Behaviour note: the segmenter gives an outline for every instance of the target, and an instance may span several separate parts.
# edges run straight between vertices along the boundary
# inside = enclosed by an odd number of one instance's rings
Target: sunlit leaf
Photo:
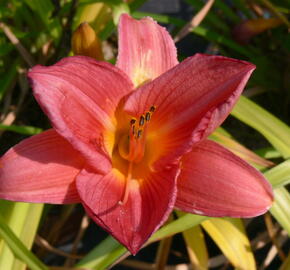
[[[16,256],[24,262],[33,270],[48,270],[48,268],[31,252],[25,246],[18,238],[13,232],[6,224],[4,219],[3,218],[0,213],[0,236],[11,249],[15,255]]]
[[[208,254],[205,242],[204,235],[199,224],[196,226],[190,229],[183,231],[182,234],[185,241],[189,258],[194,269],[201,270],[207,269],[208,263]]]
[[[43,131],[41,128],[34,127],[30,126],[24,126],[10,125],[6,125],[0,124],[0,130],[5,130],[15,132],[20,134],[29,135],[34,135],[39,133]]]
[[[110,236],[103,241],[98,245],[77,264],[76,267],[83,268],[89,268],[99,270],[107,269],[109,265],[113,263],[119,258],[125,254],[130,255],[125,248]],[[147,241],[146,245],[164,238],[175,234],[191,228],[199,224],[207,218],[207,217],[189,214],[185,214],[185,215],[171,222],[164,226],[160,229]]]
[[[6,223],[9,227],[29,250],[32,246],[34,239],[38,226],[42,212],[43,204],[34,204],[22,203],[6,201],[2,200],[0,203],[1,212]],[[17,259],[14,255],[11,249],[6,244],[3,238],[0,242],[0,269],[10,270],[18,270],[25,269],[26,265],[22,261]]]
[[[236,268],[242,270],[249,270],[256,269],[255,262],[253,254],[251,250],[250,243],[245,231],[244,225],[240,219],[224,218],[216,218],[214,219],[207,220],[202,223],[202,226],[215,242],[219,247],[223,253]]]
[[[210,139],[214,140],[221,144],[240,157],[245,160],[253,166],[259,169],[263,169],[274,166],[274,163],[265,159],[262,158],[233,139],[227,135],[224,135],[218,128],[210,137]]]
[[[256,153],[260,156],[266,159],[271,159],[280,158],[282,157],[281,153],[277,151],[277,150],[272,147],[266,147],[264,148],[260,148],[262,149],[255,150],[255,154]]]
[[[275,167],[271,169],[264,173],[265,177],[269,180],[274,187],[278,187],[288,185],[286,184],[290,183],[290,160],[286,160]]]
[[[238,102],[232,111],[232,115],[240,120],[258,131],[265,136],[268,141],[282,154],[284,158],[290,157],[290,129],[287,125],[267,111],[261,107],[245,97],[241,96]]]
[[[290,197],[289,193],[286,188],[282,187],[281,187],[274,189],[274,196],[275,200],[270,210],[271,213],[279,223],[288,233],[290,236]]]

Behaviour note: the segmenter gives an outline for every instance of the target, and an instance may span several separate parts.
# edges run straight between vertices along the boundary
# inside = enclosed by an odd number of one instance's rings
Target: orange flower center
[[[147,130],[148,124],[155,110],[155,106],[151,106],[150,110],[143,115],[141,115],[139,119],[132,118],[130,122],[130,126],[129,135],[125,134],[122,136],[118,144],[118,148],[120,156],[126,160],[133,163],[139,163],[143,159],[145,151],[146,139]]]
[[[120,198],[119,204],[125,204],[128,198],[130,184],[131,180],[136,180],[140,186],[150,169],[150,161],[152,157],[152,140],[148,139],[148,127],[151,119],[156,109],[156,106],[151,106],[148,111],[141,115],[138,119],[132,118],[122,112],[117,113],[117,127],[112,154],[113,168],[121,173],[125,182],[125,186],[122,198]]]

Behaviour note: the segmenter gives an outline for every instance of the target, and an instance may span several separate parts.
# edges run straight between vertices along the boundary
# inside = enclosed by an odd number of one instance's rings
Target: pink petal
[[[219,56],[212,56],[197,54],[183,62],[151,82],[146,84],[131,94],[125,104],[125,110],[133,116],[138,118],[142,114],[149,110],[151,106],[156,106],[155,112],[151,117],[149,130],[154,133],[156,140],[152,145],[162,145],[164,154],[164,159],[159,161],[158,165],[164,164],[190,150],[193,144],[207,136],[218,126],[222,123],[229,113],[236,102],[255,66],[247,62]]]
[[[109,63],[99,62],[91,58],[82,56],[67,57],[51,67],[35,66],[29,73],[29,77],[33,83],[34,96],[50,119],[56,131],[63,136],[77,149],[81,152],[91,165],[103,172],[108,171],[112,165],[108,156],[108,150],[104,144],[104,137],[103,131],[114,132],[115,127],[113,123],[114,113],[117,106],[121,98],[125,95],[130,92],[133,86],[126,75]]]
[[[137,252],[150,236],[155,231],[165,222],[174,205],[176,196],[176,176],[179,169],[175,166],[161,171],[149,174],[143,179],[132,179],[129,183],[129,193],[127,201],[123,204],[118,203],[122,200],[125,184],[125,180],[123,175],[114,168],[108,175],[101,175],[89,170],[83,170],[77,178],[77,188],[84,206],[91,218],[130,250],[131,254],[136,254]]]
[[[52,129],[24,140],[9,150],[0,160],[0,198],[15,201],[53,203],[75,203],[80,201],[75,184],[75,178],[78,174],[83,166],[84,160],[77,151],[73,149],[71,145]]]
[[[207,216],[251,217],[263,214],[269,209],[273,200],[273,195],[271,186],[265,179],[262,174],[235,155],[223,147],[212,141],[206,140],[201,142],[182,158],[182,169],[178,179],[178,191],[176,207],[184,211]]]
[[[133,82],[136,87],[140,85],[146,81],[154,79],[174,66],[178,64],[176,49],[173,41],[166,29],[160,26],[150,17],[144,18],[138,21],[132,18],[127,14],[123,14],[120,19],[119,26],[119,51],[117,65],[119,68],[126,72]]]

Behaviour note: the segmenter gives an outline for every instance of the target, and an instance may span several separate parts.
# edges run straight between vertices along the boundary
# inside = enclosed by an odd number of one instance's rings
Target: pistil
[[[144,114],[141,115],[138,120],[134,118],[130,119],[130,124],[129,135],[123,135],[120,140],[118,146],[119,152],[122,158],[126,159],[128,162],[128,169],[127,174],[125,180],[125,185],[123,193],[120,201],[119,202],[120,205],[124,205],[127,202],[129,194],[129,188],[130,182],[132,178],[133,165],[140,162],[143,158],[145,153],[146,140],[146,136],[148,124],[152,117],[152,115],[155,110],[155,106],[151,106],[149,110]]]

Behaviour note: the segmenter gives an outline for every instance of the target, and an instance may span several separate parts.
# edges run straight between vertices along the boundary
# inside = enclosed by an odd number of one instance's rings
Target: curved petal
[[[88,57],[80,56],[75,56],[63,59],[55,65],[49,67],[37,66],[33,68],[28,75],[32,82],[35,97],[43,109],[50,119],[56,131],[63,136],[78,150],[82,153],[89,163],[101,172],[105,172],[109,170],[111,166],[110,158],[108,156],[108,151],[104,143],[103,134],[104,130],[113,131],[115,127],[113,122],[115,110],[121,98],[125,95],[130,92],[133,86],[125,74],[118,69],[108,63],[100,62]]]
[[[142,19],[138,21],[132,18],[127,14],[123,14],[120,18],[119,27],[119,51],[117,63],[117,66],[128,74],[136,87],[149,80],[154,79],[174,66],[178,64],[176,48],[172,39],[165,28],[158,25],[152,18],[148,17]]]
[[[0,160],[0,198],[15,201],[53,203],[75,203],[80,201],[75,184],[75,178],[82,168],[84,164],[84,160],[80,154],[65,140],[52,129],[24,140],[9,150]]]
[[[148,133],[154,134],[153,145],[159,145],[159,148],[163,148],[164,158],[159,161],[158,166],[164,164],[190,150],[193,144],[204,138],[223,122],[236,102],[255,66],[247,62],[219,56],[212,56],[197,54],[170,70],[153,81],[146,84],[132,93],[127,100],[124,108],[128,113],[137,118],[144,114],[153,106],[155,106],[155,111],[151,118],[148,128]]]
[[[265,179],[262,174],[226,149],[213,141],[206,140],[201,142],[182,158],[182,169],[177,182],[178,188],[178,193],[176,203],[176,207],[184,211],[208,216],[252,217],[263,214],[270,208],[273,200],[273,195],[271,186]]]
[[[122,204],[119,202],[122,200],[125,187],[125,180],[123,175],[114,168],[108,175],[99,175],[89,170],[83,170],[77,178],[77,188],[84,206],[92,219],[98,224],[111,234],[119,241],[129,249],[132,254],[136,254],[137,252],[153,232],[159,228],[167,218],[174,205],[176,196],[176,177],[179,170],[178,167],[172,167],[159,172],[152,173],[143,179],[131,179],[128,184],[129,192],[127,201]]]

